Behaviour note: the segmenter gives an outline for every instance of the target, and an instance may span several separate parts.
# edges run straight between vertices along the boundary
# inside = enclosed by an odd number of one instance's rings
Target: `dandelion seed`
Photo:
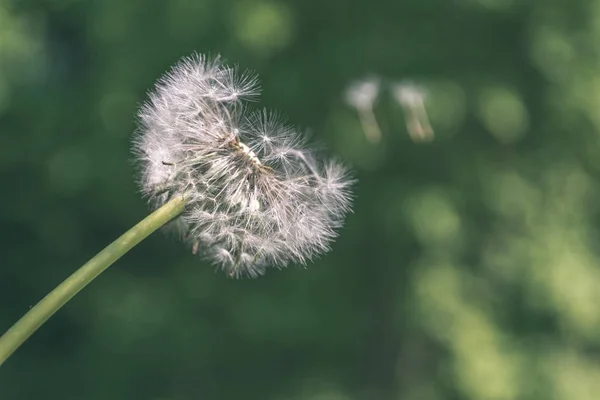
[[[219,57],[211,59],[198,55],[183,60],[158,82],[154,91],[139,113],[140,125],[134,146],[141,172],[140,187],[153,208],[158,208],[174,197],[183,195],[189,199],[184,213],[171,226],[192,247],[192,251],[220,266],[232,277],[261,275],[268,266],[282,267],[291,262],[305,263],[328,250],[350,207],[352,180],[346,167],[337,161],[317,158],[297,131],[284,124],[281,117],[265,110],[251,111],[243,103],[259,93],[256,78],[250,74],[239,74],[237,70],[224,65]]]
[[[345,99],[348,104],[357,110],[361,125],[367,139],[372,143],[378,143],[381,139],[381,132],[375,116],[373,108],[379,94],[380,88],[380,80],[376,77],[370,77],[364,80],[352,83],[345,92]]]
[[[397,103],[401,105],[404,111],[407,124],[407,129],[411,137],[415,141],[429,141],[433,140],[434,132],[430,124],[424,102],[426,95],[425,91],[420,87],[410,82],[403,82],[393,85],[393,95]]]

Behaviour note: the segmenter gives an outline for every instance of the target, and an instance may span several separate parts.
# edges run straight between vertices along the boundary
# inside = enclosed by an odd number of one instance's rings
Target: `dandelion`
[[[425,102],[426,92],[419,86],[410,82],[403,82],[393,85],[392,92],[397,103],[402,106],[404,111],[407,125],[407,129],[411,137],[415,141],[431,141],[434,136],[434,132],[430,124],[425,106]]]
[[[140,128],[134,138],[134,150],[139,165],[141,190],[155,211],[104,249],[69,277],[29,311],[0,338],[0,365],[36,330],[62,306],[119,258],[153,232],[166,224],[178,233],[192,247],[192,251],[215,263],[233,277],[261,275],[268,266],[281,267],[293,262],[303,264],[327,251],[350,208],[352,180],[346,167],[338,161],[324,159],[309,147],[304,138],[275,113],[264,110],[253,111],[243,103],[257,96],[259,92],[255,76],[225,65],[219,57],[212,58],[196,55],[184,59],[160,80],[139,113]]]
[[[319,159],[296,130],[286,125],[277,114],[265,110],[253,111],[244,106],[243,100],[258,95],[257,80],[250,74],[237,75],[235,70],[223,64],[220,58],[209,59],[202,56],[193,56],[182,61],[161,80],[140,113],[141,125],[135,143],[135,151],[140,163],[142,191],[154,208],[158,208],[175,196],[187,196],[186,210],[176,222],[180,234],[200,255],[218,265],[233,276],[262,274],[267,266],[285,266],[290,260],[302,264],[327,250],[350,207],[350,179],[346,168],[337,161]]]
[[[374,106],[380,91],[380,79],[374,76],[352,83],[347,89],[345,93],[345,100],[350,106],[356,109],[364,132],[367,139],[372,143],[378,143],[381,139],[381,132],[374,113]]]

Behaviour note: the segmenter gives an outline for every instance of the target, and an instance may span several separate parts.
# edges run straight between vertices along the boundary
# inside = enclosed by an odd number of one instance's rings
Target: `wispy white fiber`
[[[347,168],[337,161],[319,158],[294,128],[287,126],[278,114],[264,110],[252,111],[244,103],[260,94],[255,76],[225,65],[219,57],[208,58],[199,54],[184,59],[160,80],[139,113],[140,127],[133,146],[141,169],[141,188],[153,208],[158,208],[174,196],[184,195],[189,198],[185,212],[172,224],[194,251],[221,267],[232,276],[258,276],[269,266],[282,267],[291,262],[303,264],[328,249],[351,206],[351,179]]]

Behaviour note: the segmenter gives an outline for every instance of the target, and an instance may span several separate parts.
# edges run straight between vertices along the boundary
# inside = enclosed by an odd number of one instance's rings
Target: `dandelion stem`
[[[74,296],[122,256],[159,228],[181,213],[184,209],[186,199],[182,196],[177,196],[171,200],[141,221],[101,251],[65,280],[30,310],[0,337],[0,365],[38,329],[45,322]]]

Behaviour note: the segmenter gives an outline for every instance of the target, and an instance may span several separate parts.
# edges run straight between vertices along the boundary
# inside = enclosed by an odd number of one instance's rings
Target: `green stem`
[[[47,320],[73,297],[117,260],[149,235],[178,215],[183,212],[186,200],[183,196],[177,196],[148,216],[101,251],[65,280],[32,308],[7,331],[0,339],[0,365]]]

